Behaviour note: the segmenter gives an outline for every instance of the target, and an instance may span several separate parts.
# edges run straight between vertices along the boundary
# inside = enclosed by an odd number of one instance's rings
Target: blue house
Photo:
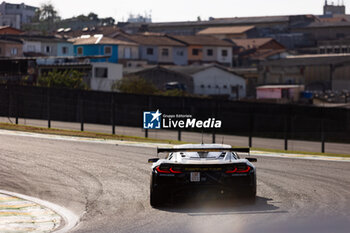
[[[90,60],[93,62],[103,62],[118,63],[118,45],[126,42],[102,36],[104,35],[95,35],[93,36],[83,36],[74,40],[74,56],[101,56],[101,58],[96,58]]]

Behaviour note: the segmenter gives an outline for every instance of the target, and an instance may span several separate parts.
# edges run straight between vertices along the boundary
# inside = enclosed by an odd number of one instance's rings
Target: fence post
[[[325,134],[324,130],[325,132],[324,125],[324,116],[322,113],[321,128],[321,142],[322,140],[321,145],[322,143],[321,148],[321,152],[324,153],[325,153]]]
[[[288,131],[289,133],[288,127],[289,129],[288,124],[289,126],[288,122],[289,123],[288,119],[288,115],[285,115],[284,120],[284,150],[287,151],[288,149]]]
[[[148,138],[148,129],[145,129],[145,138]]]
[[[83,91],[79,91],[79,97],[80,113],[81,127],[81,131],[84,131],[84,102]]]
[[[179,128],[178,133],[178,141],[181,141],[181,130]]]
[[[15,92],[17,91],[14,91],[14,95],[16,100],[16,125],[20,124],[19,123],[19,95]],[[18,87],[16,86],[15,86],[16,88],[15,89]]]
[[[250,111],[249,128],[249,143],[248,141],[249,147],[252,147],[252,142],[254,127],[254,118],[255,118],[253,110]]]
[[[48,124],[48,128],[51,128],[51,117],[50,112],[51,112],[50,108],[51,110],[50,91],[50,87],[48,87],[47,90],[47,112]]]
[[[111,110],[112,126],[112,134],[115,135],[115,97],[114,92],[112,92],[111,101]]]
[[[214,131],[212,134],[212,143],[215,144],[216,142],[216,135]]]

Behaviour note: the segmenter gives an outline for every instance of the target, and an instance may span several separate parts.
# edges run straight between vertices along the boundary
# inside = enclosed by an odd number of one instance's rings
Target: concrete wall
[[[158,61],[158,47],[156,46],[142,46],[142,45],[139,47],[140,57],[142,60],[146,60],[150,62],[151,63],[157,63]],[[147,54],[147,50],[148,48],[152,48],[153,50],[153,54]]]
[[[175,65],[187,65],[188,63],[188,52],[186,47],[173,47],[173,60]]]
[[[92,90],[105,91],[112,91],[112,86],[114,82],[121,79],[123,75],[123,66],[120,64],[111,63],[103,62],[99,62],[95,63],[92,63],[92,76],[90,82],[90,87]],[[103,78],[97,76],[96,72],[96,68],[106,68],[107,70],[107,77]]]
[[[173,48],[169,46],[159,46],[158,49],[158,63],[171,63],[175,62],[173,60]],[[167,55],[163,54],[163,50],[167,50],[168,52],[168,54]]]
[[[60,42],[58,43],[57,44],[57,56],[74,56],[74,47],[72,43],[66,42]],[[63,53],[63,48],[65,47],[67,48],[67,52],[65,53]]]
[[[138,46],[133,46],[119,45],[118,48],[118,58],[121,59],[131,59],[136,60],[134,59],[139,59],[139,50]]]
[[[232,48],[230,47],[218,47],[217,50],[218,50],[217,55],[217,60],[219,63],[228,64],[230,66],[232,66]],[[227,56],[223,56],[222,51],[223,51],[226,50],[227,52]]]
[[[23,44],[17,43],[12,43],[0,42],[0,56],[7,57],[16,57],[23,56],[22,45]]]
[[[48,56],[57,56],[57,43],[55,42],[41,42],[41,53],[42,53]],[[46,49],[49,48],[49,51]]]
[[[23,52],[32,52],[41,53],[41,42],[35,41],[24,41],[23,44]]]
[[[207,61],[205,62],[212,61],[217,61],[218,54],[218,50],[217,47],[210,47],[204,46],[203,49],[203,61]],[[208,54],[208,50],[212,50],[212,54],[210,57]]]
[[[232,91],[232,87],[239,86],[239,98],[244,98],[246,95],[246,83],[245,79],[230,72],[225,71],[216,67],[211,67],[192,75],[194,82],[194,93],[202,95],[227,95],[234,99],[237,98],[235,91]]]
[[[93,59],[90,61],[95,62],[107,62],[118,63],[118,45],[105,45],[97,44],[94,44],[90,45],[74,45],[74,55],[76,56],[80,56],[77,52],[78,48],[81,47],[83,48],[83,56],[91,56],[102,55],[106,55],[104,52],[104,48],[108,46],[112,47],[112,53],[110,57],[108,58]]]
[[[0,13],[0,26],[10,26],[19,29],[21,28],[21,24],[20,17],[19,15],[1,15]]]

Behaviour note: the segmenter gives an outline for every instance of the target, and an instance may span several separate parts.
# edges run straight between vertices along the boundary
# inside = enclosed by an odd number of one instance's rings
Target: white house
[[[224,67],[214,64],[209,65],[195,66],[187,66],[183,67],[179,66],[173,67],[167,67],[170,69],[182,73],[189,75],[193,78],[194,90],[194,94],[202,95],[217,96],[229,96],[230,99],[240,99],[246,97],[246,82],[244,78],[229,70]]]
[[[122,79],[123,75],[123,65],[114,63],[100,62],[93,62],[92,64],[91,62],[92,68],[92,74],[90,82],[90,86],[91,90],[104,91],[112,91],[112,86],[115,81]]]

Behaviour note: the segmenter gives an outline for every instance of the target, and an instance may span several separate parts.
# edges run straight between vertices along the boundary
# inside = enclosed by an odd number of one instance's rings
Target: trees
[[[36,12],[35,18],[34,16],[35,21],[42,22],[48,22],[53,23],[60,20],[58,13],[54,7],[51,3],[45,3],[41,5],[41,6]]]
[[[138,76],[133,76],[129,77],[125,77],[115,82],[112,87],[112,90],[116,90],[123,93],[136,94],[153,95],[174,96],[193,96],[182,90],[175,89],[173,90],[161,90],[157,88],[154,84]]]
[[[46,74],[39,76],[37,83],[38,86],[49,87],[63,88],[84,89],[88,89],[88,87],[86,83],[84,83],[83,78],[84,74],[78,71],[74,70],[67,70],[62,72],[55,70],[51,71]]]
[[[115,82],[112,87],[112,90],[117,90],[124,93],[141,94],[154,94],[158,91],[157,87],[152,84],[153,83],[148,82],[144,79],[137,76],[134,76],[130,77],[124,78]]]

